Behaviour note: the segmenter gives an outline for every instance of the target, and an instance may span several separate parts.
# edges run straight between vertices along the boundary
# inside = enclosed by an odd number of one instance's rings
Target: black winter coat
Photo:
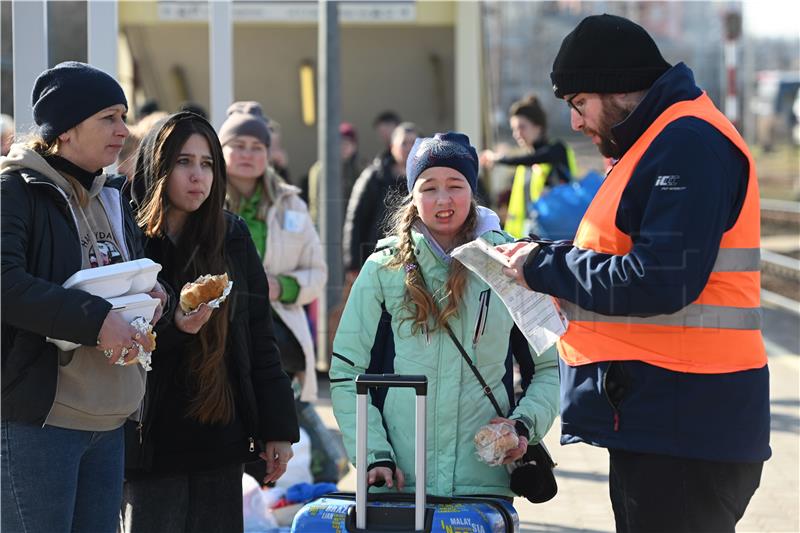
[[[129,477],[164,474],[205,470],[258,459],[259,443],[270,441],[298,442],[299,432],[290,380],[281,367],[280,357],[274,338],[266,275],[245,222],[238,216],[225,212],[227,231],[225,244],[228,271],[233,287],[226,303],[229,318],[226,361],[236,404],[235,420],[227,425],[205,425],[184,416],[193,393],[188,381],[188,363],[193,336],[182,332],[170,324],[160,329],[152,364],[153,370],[149,373],[142,424],[138,429],[128,426],[127,468]],[[176,249],[165,237],[146,240],[146,255],[163,265],[165,279],[174,284],[174,271],[180,260],[172,255]]]
[[[395,176],[393,171],[394,159],[390,156],[380,159],[376,158],[372,164],[366,168],[355,182],[348,204],[343,231],[343,260],[346,271],[358,271],[375,249],[377,241],[386,235],[386,217],[389,210],[388,202],[392,201],[398,195],[403,196],[408,193],[405,179]]]
[[[2,420],[40,424],[44,422],[55,398],[58,369],[58,352],[56,346],[45,341],[46,337],[71,341],[90,346],[96,345],[99,332],[111,305],[104,299],[81,290],[61,288],[61,284],[82,267],[81,247],[77,227],[66,197],[51,180],[29,169],[4,172],[0,178],[1,220],[2,235],[0,239],[2,270],[0,281],[2,296]],[[121,200],[126,244],[132,260],[143,256],[141,234],[126,202]],[[119,190],[126,179],[122,176],[107,180],[106,186]]]

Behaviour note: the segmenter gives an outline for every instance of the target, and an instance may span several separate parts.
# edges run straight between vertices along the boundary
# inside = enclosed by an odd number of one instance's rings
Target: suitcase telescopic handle
[[[416,477],[415,500],[415,531],[423,531],[425,526],[426,480],[426,417],[427,377],[422,375],[370,374],[360,374],[355,378],[357,396],[356,401],[356,463],[357,477],[356,500],[356,527],[360,530],[366,529],[366,508],[368,487],[367,482],[367,414],[368,388],[397,387],[414,388],[416,397],[415,418],[415,473]]]
[[[368,388],[380,388],[403,387],[414,388],[417,395],[427,396],[427,377],[423,375],[378,374],[359,374],[355,379],[357,394],[366,394]]]

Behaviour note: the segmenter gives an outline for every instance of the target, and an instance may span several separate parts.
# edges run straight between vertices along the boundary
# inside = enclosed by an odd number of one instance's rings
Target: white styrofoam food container
[[[121,314],[123,319],[127,322],[132,322],[136,317],[143,316],[148,323],[152,319],[159,300],[148,295],[139,293],[141,294],[133,294],[107,299],[112,305],[112,311]]]
[[[137,317],[142,316],[149,322],[153,316],[159,300],[151,297],[146,294],[131,294],[113,298],[106,298],[112,305],[112,312],[120,313],[126,322],[131,322]],[[78,348],[81,345],[70,341],[47,338],[47,340],[55,345],[63,351],[70,351]]]
[[[154,288],[158,272],[162,269],[161,265],[147,258],[135,260],[101,267],[79,270],[64,282],[63,287],[83,290],[97,296],[103,297],[113,305],[112,311],[123,313],[123,317],[129,322],[138,316],[144,316],[148,323],[152,318],[159,300],[149,297],[146,293]],[[79,344],[69,341],[47,338],[47,341],[54,344],[63,351],[69,351],[78,348]]]
[[[161,269],[161,265],[146,258],[94,268],[81,270],[77,272],[64,282],[63,287],[83,290],[92,294],[108,299],[128,294],[143,293],[149,292],[155,286],[157,275]]]

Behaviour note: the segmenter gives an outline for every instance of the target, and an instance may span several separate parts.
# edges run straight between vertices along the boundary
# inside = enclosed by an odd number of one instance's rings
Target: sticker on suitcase
[[[506,533],[509,529],[506,516],[498,511],[496,504],[471,502],[469,503],[453,503],[429,505],[428,509],[434,509],[434,515],[431,525],[430,533]],[[295,518],[293,531],[325,532],[348,533],[347,518],[349,509],[353,506],[353,502],[334,497],[323,497],[306,505]],[[370,507],[413,508],[413,502],[370,502]],[[510,503],[501,502],[514,522],[511,531],[518,531],[519,524],[517,515]]]

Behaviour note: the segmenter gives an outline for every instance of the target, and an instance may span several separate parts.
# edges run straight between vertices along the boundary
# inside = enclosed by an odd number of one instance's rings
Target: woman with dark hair
[[[171,326],[161,331],[147,388],[143,421],[131,442],[142,442],[129,456],[123,508],[126,532],[173,531],[243,531],[241,478],[245,461],[266,460],[267,482],[280,478],[292,453],[290,444],[299,439],[290,381],[282,369],[272,329],[267,279],[245,223],[240,218],[223,210],[226,177],[224,157],[215,131],[206,119],[185,111],[171,116],[150,132],[141,145],[135,180],[143,180],[145,195],[138,207],[138,222],[146,234],[146,255],[162,264],[164,277],[177,289],[205,274],[226,274],[234,284],[227,300],[216,310],[204,304],[189,314],[176,307]]]
[[[38,76],[32,94],[34,119],[38,127],[27,143],[13,144],[7,157],[0,158],[0,191],[2,219],[2,397],[2,531],[116,531],[123,476],[124,422],[139,409],[146,388],[144,367],[108,364],[136,360],[139,344],[150,350],[153,344],[111,308],[111,302],[82,290],[62,288],[62,284],[79,270],[129,261],[143,256],[141,234],[119,192],[125,177],[104,175],[103,168],[115,162],[128,132],[125,123],[128,103],[119,84],[107,74],[84,63],[66,61]],[[167,297],[159,283],[149,295],[160,299],[152,323],[157,322]],[[63,351],[47,339],[60,339],[81,345],[73,350]]]

